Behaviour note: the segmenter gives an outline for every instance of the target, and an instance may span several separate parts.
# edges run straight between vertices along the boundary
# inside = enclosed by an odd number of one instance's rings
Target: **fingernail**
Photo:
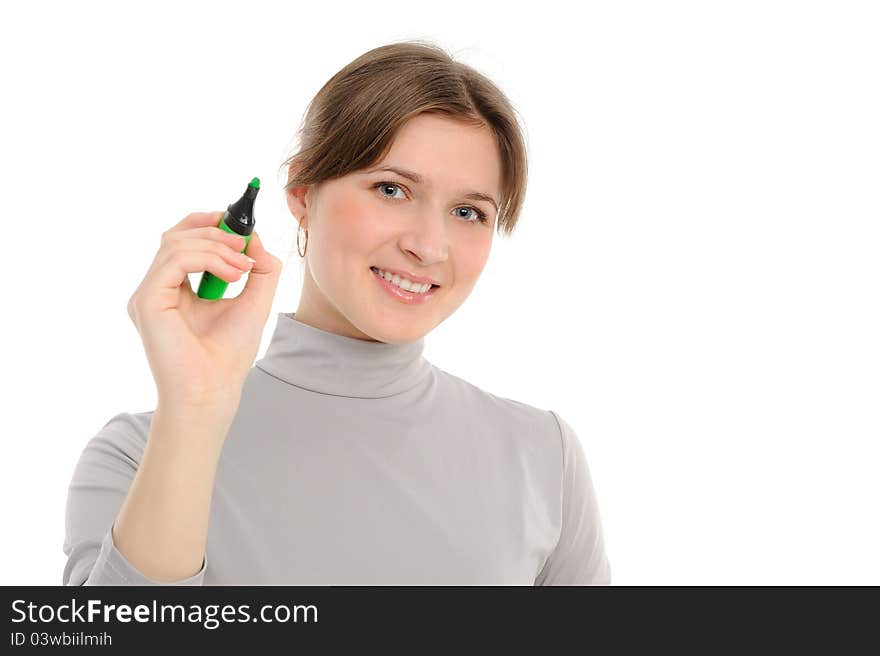
[[[256,262],[256,260],[248,256],[246,256],[249,261],[253,264],[257,263]]]

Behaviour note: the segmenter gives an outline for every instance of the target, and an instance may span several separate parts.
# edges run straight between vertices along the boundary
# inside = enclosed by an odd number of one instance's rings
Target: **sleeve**
[[[585,453],[579,439],[570,425],[553,411],[549,411],[557,421],[562,443],[562,485],[561,528],[558,541],[535,581],[535,585],[609,585],[611,581],[611,568],[606,552],[599,508]]]
[[[149,420],[141,414],[120,413],[109,420],[87,444],[79,457],[68,490],[65,512],[65,535],[63,550],[67,558],[62,577],[62,585],[203,585],[207,560],[205,556],[200,571],[190,577],[172,582],[157,582],[147,577],[130,563],[115,546],[113,532],[115,520],[136,473],[149,432]]]

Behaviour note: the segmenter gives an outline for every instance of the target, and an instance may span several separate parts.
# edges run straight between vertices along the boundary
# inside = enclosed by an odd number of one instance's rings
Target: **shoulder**
[[[526,439],[541,441],[541,446],[560,447],[560,426],[555,413],[520,400],[494,394],[460,377],[443,370],[435,366],[440,384],[444,389],[445,398],[491,423],[502,428],[510,435],[521,435]]]

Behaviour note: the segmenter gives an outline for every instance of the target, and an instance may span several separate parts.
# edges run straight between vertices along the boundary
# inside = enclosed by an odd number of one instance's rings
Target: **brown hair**
[[[374,165],[388,153],[397,132],[407,120],[421,113],[439,114],[475,127],[487,126],[495,134],[501,158],[502,186],[496,229],[501,234],[510,235],[515,228],[523,204],[527,179],[527,161],[525,140],[515,111],[504,93],[487,78],[472,68],[455,60],[440,47],[426,41],[407,41],[380,46],[366,52],[345,66],[326,82],[309,104],[299,131],[300,150],[284,162],[282,166],[297,162],[284,188],[285,192],[296,187],[313,185]]]

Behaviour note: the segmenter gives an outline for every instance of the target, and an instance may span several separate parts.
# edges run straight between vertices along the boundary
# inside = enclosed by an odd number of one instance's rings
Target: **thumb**
[[[250,302],[259,306],[267,311],[271,306],[275,291],[279,280],[282,267],[281,261],[270,253],[266,251],[256,230],[254,230],[244,253],[255,261],[248,275],[248,279],[244,288],[239,296],[244,297]]]

